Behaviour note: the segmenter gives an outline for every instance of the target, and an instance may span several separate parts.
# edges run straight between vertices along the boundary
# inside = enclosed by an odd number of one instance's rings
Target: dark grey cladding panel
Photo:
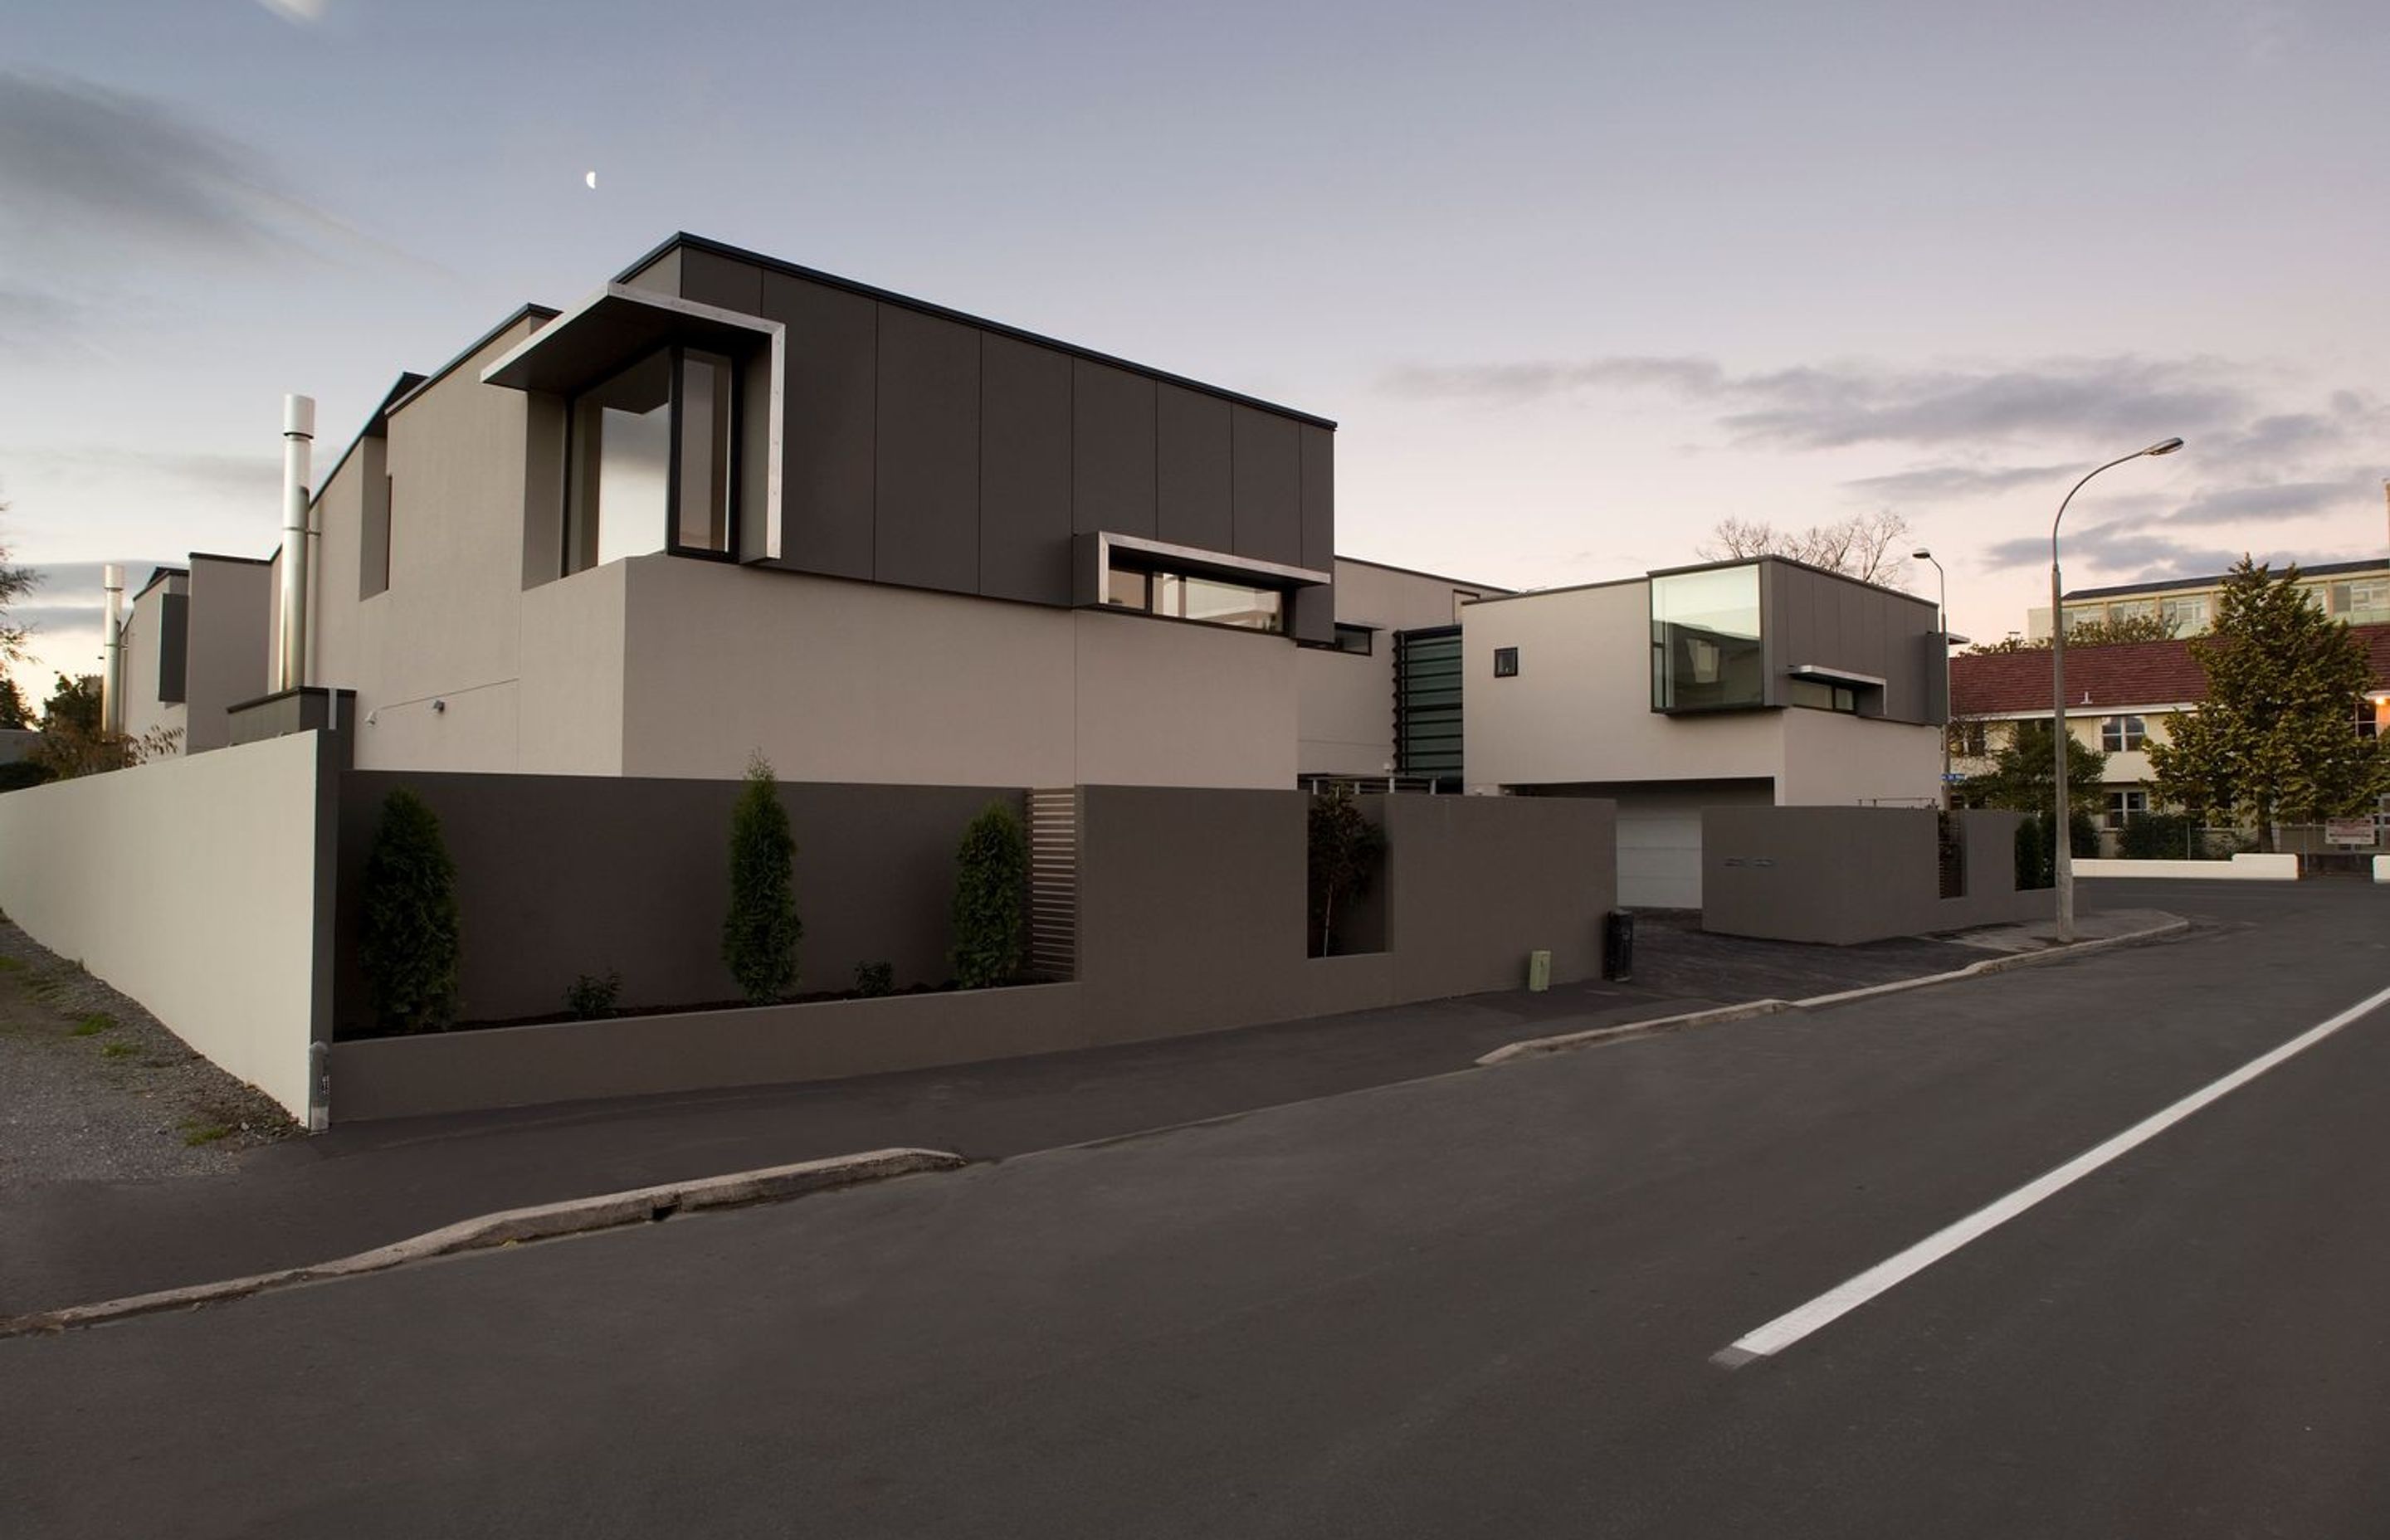
[[[158,637],[158,676],[156,682],[156,699],[161,702],[183,702],[186,700],[189,598],[187,595],[170,592],[160,595]]]
[[[1334,557],[1334,430],[1308,424],[1297,426],[1301,464],[1301,566],[1317,571],[1332,571]]]
[[[1791,690],[1785,671],[1802,664],[1816,664],[1885,679],[1882,714],[1895,721],[1922,722],[1934,720],[1924,675],[1926,652],[1924,638],[1935,626],[1934,608],[1884,590],[1779,562],[1762,564],[1767,585],[1767,644],[1771,703],[1787,703]]]
[[[981,407],[980,594],[1063,606],[1072,602],[1072,360],[1060,352],[990,333],[982,337]]]
[[[1304,565],[1303,512],[1302,424],[1241,404],[1231,407],[1233,456],[1233,550],[1239,555],[1291,565]]]
[[[1291,635],[1300,641],[1331,642],[1335,635],[1335,604],[1332,585],[1318,585],[1295,590],[1289,629]]]
[[[803,571],[864,579],[873,576],[878,306],[868,299],[779,273],[764,274],[763,314],[786,326],[786,378],[784,397],[782,564]]]
[[[980,375],[981,333],[971,327],[883,303],[880,310],[879,419],[877,455],[878,493],[872,575],[879,581],[967,593],[977,592],[979,579]]]
[[[1086,360],[1073,360],[1073,508],[1074,532],[1104,532],[1155,537],[1155,471],[1156,383],[1151,379]]]
[[[1230,407],[1226,401],[1166,383],[1158,386],[1156,456],[1156,524],[1158,539],[1209,550],[1230,550],[1233,539]]]
[[[680,294],[685,300],[752,314],[763,313],[763,287],[765,275],[760,267],[700,249],[686,248],[680,251]]]

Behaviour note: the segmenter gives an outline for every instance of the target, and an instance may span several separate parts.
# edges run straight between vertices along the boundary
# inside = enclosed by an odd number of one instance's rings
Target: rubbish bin
[[[1612,910],[1606,915],[1604,924],[1602,977],[1607,980],[1625,982],[1631,979],[1634,944],[1634,915],[1626,910]]]

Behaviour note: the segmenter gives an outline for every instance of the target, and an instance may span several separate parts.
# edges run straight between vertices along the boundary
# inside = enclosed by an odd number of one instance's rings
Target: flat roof
[[[1454,586],[1484,590],[1484,597],[1506,596],[1519,592],[1507,586],[1478,583],[1444,574],[1341,554],[1334,555],[1333,560],[1404,575],[1427,579]]]
[[[684,231],[674,234],[618,274],[613,281],[624,283],[676,248],[686,248],[752,264],[887,303],[986,330],[1333,430],[1338,425],[1331,419],[1000,322]]]
[[[2068,590],[2062,596],[2062,600],[2100,598],[2149,593],[2170,592],[2218,586],[2229,580],[2229,572],[2206,576]],[[2302,577],[2331,576],[2370,571],[2390,571],[2390,558],[2306,566],[2294,562],[2282,564],[2285,568],[2295,566]]]

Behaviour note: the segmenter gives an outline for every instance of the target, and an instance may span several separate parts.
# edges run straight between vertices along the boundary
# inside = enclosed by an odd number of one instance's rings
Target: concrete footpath
[[[1726,938],[1646,918],[1630,982],[1588,982],[1539,994],[1507,992],[1168,1041],[837,1082],[356,1124],[251,1152],[235,1174],[145,1182],[58,1181],[0,1194],[0,1317],[315,1264],[387,1245],[482,1214],[894,1146],[950,1150],[978,1161],[1181,1124],[1460,1070],[1510,1044],[1707,1012],[1759,999],[1804,999],[1953,972],[1994,956],[2046,947],[2049,938],[2030,927],[1837,948]],[[2163,926],[2174,917],[2144,908],[2087,914],[2085,936],[2113,936]]]

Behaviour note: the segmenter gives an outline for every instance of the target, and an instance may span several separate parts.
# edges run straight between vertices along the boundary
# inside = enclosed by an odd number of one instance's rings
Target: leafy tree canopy
[[[2270,849],[2274,822],[2308,822],[2370,811],[2376,798],[2390,789],[2390,742],[2357,736],[2358,701],[2374,683],[2365,648],[2344,622],[2332,619],[2308,600],[2294,564],[2277,575],[2244,555],[2227,578],[2211,633],[2189,644],[2206,677],[2207,698],[2198,710],[2168,718],[2168,742],[2149,748],[2155,789],[2160,796],[2204,817],[2238,817],[2255,826],[2262,849]]]
[[[1960,799],[1970,806],[2047,814],[2053,804],[2055,770],[2049,722],[2031,719],[2016,722],[2007,741],[1997,750],[1990,769],[1967,780],[1960,789]],[[2107,754],[2085,745],[2070,733],[2068,739],[2069,805],[2075,813],[2095,814],[2104,808],[2104,783]]]

